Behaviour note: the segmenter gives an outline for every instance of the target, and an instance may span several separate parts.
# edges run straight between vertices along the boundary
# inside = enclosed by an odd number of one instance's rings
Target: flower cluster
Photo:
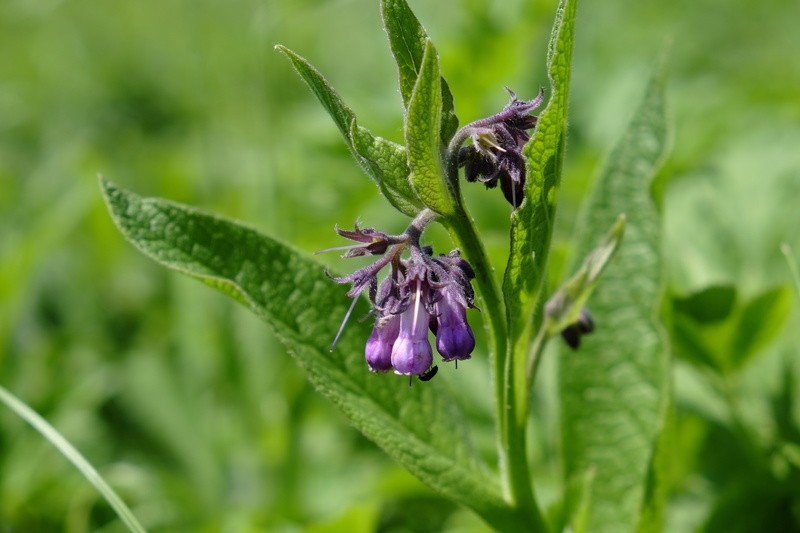
[[[542,89],[535,99],[529,101],[519,100],[514,92],[507,89],[513,99],[500,113],[474,122],[464,129],[472,140],[471,145],[460,148],[458,155],[458,165],[465,167],[465,176],[468,182],[480,181],[488,188],[493,188],[499,183],[505,197],[512,206],[519,207],[524,197],[524,187],[526,175],[525,160],[522,154],[522,149],[530,138],[528,131],[536,126],[538,117],[529,113],[540,106],[545,97]]]
[[[340,235],[364,242],[364,245],[351,248],[345,256],[349,257],[369,253],[366,248],[380,249],[380,242],[387,242],[384,256],[375,263],[350,275],[333,279],[340,283],[353,283],[348,295],[355,299],[364,291],[368,291],[376,323],[365,347],[365,356],[369,369],[374,372],[385,372],[392,369],[396,374],[424,376],[433,365],[433,353],[428,338],[429,330],[436,336],[436,348],[444,361],[455,361],[469,359],[475,346],[475,339],[466,317],[467,308],[473,307],[474,294],[471,284],[475,274],[467,261],[455,250],[446,255],[434,256],[430,247],[421,247],[412,240],[403,243],[403,236],[388,236],[370,229],[361,231],[358,227],[352,233],[339,231]],[[378,274],[386,266],[390,266],[390,274],[378,285]],[[411,252],[407,260],[399,257],[406,248]],[[363,235],[375,236],[375,240],[361,241]]]

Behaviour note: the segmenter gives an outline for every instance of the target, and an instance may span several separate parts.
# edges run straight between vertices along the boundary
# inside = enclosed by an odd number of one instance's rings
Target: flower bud
[[[365,358],[371,372],[386,372],[392,368],[391,356],[392,352],[392,348],[398,336],[400,329],[400,316],[396,315],[391,315],[386,319],[378,318],[371,334],[366,343],[365,350]]]
[[[453,286],[448,286],[442,292],[442,297],[435,305],[437,314],[436,321],[436,333],[437,349],[444,361],[469,359],[475,346],[475,339],[466,317],[466,307],[456,298],[454,293],[457,289]]]

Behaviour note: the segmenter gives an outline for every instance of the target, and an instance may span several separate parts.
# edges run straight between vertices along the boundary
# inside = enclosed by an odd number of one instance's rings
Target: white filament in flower
[[[421,281],[417,279],[417,284],[415,294],[415,298],[414,311],[412,325],[412,331],[416,331],[416,328],[418,316],[420,302],[421,288],[420,290]]]
[[[345,250],[349,250],[361,247],[366,245],[360,244],[354,245],[347,245],[336,247],[327,248],[322,250],[315,251],[313,255],[316,255],[333,251]]]

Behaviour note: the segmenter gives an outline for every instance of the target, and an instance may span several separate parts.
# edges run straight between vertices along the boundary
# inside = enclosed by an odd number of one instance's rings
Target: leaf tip
[[[621,238],[624,233],[625,227],[627,222],[627,218],[625,213],[620,213],[617,218],[614,224],[612,232],[616,238]]]
[[[280,53],[287,57],[291,62],[296,64],[297,61],[301,61],[300,56],[284,45],[279,43],[276,43],[273,48],[275,51]]]
[[[102,174],[98,173],[97,177],[99,185],[105,201],[109,206],[111,197],[118,189],[116,185]]]

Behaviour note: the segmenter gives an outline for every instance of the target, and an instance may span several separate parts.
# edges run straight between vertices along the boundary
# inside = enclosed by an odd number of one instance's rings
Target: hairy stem
[[[419,240],[426,227],[440,215],[428,208],[423,208],[411,222],[404,233],[408,238],[410,243],[415,246],[419,246]]]
[[[527,385],[526,389],[530,392],[534,384],[540,362],[548,339],[546,323],[542,323],[531,346],[527,361],[526,380]]]
[[[496,415],[498,427],[498,458],[502,484],[505,496],[523,517],[527,531],[545,531],[546,527],[535,499],[530,478],[526,448],[527,394],[524,368],[514,368],[508,343],[508,328],[502,295],[491,264],[472,220],[461,202],[457,202],[458,209],[455,215],[442,220],[472,265],[476,275],[475,281],[482,298],[481,306],[489,336],[496,403]],[[447,162],[448,178],[451,182],[457,182],[458,176],[457,156],[459,144],[455,137],[450,146],[450,156]],[[521,395],[523,401],[522,405],[518,404]],[[527,354],[522,354],[523,362]]]

